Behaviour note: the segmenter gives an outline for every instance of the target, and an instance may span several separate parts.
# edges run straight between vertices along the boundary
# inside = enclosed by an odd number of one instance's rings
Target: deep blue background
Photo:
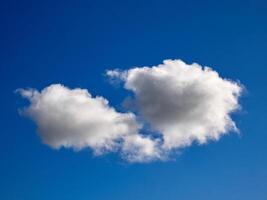
[[[120,200],[166,200],[192,200],[196,199],[215,200],[267,200],[267,135],[266,131],[267,71],[267,4],[265,0],[220,1],[154,1],[75,1],[71,0],[21,1],[8,0],[0,2],[0,124],[0,199],[7,200],[86,200],[90,199],[105,200],[109,199]],[[126,91],[110,86],[103,75],[106,69],[119,68],[128,68],[132,66],[156,65],[168,58],[180,58],[188,63],[194,62],[212,67],[224,77],[239,81],[246,86],[247,90],[241,100],[243,110],[234,116],[241,133],[225,136],[218,142],[213,142],[204,146],[194,146],[184,150],[177,160],[163,163],[159,162],[148,164],[126,164],[114,155],[94,158],[88,149],[78,153],[68,150],[55,151],[42,144],[36,133],[36,125],[28,119],[20,116],[16,110],[27,103],[14,93],[15,89],[22,87],[32,87],[41,89],[53,83],[61,83],[72,88],[77,87],[86,88],[94,95],[101,95],[109,99],[112,106],[119,107]]]

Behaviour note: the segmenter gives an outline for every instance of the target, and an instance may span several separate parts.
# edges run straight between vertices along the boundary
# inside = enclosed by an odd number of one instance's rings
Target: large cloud
[[[24,114],[30,117],[36,122],[40,136],[45,144],[57,149],[63,147],[78,150],[85,148],[91,148],[96,156],[108,152],[117,152],[125,159],[131,162],[146,162],[154,160],[165,160],[172,151],[191,145],[193,142],[204,144],[211,140],[217,140],[223,135],[233,131],[238,131],[235,124],[230,115],[239,108],[238,98],[243,90],[240,84],[220,77],[217,72],[207,67],[202,67],[197,64],[188,65],[180,60],[165,60],[161,65],[150,67],[136,67],[125,71],[119,70],[110,70],[106,73],[114,82],[123,81],[126,89],[132,91],[134,95],[133,103],[128,105],[134,105],[136,114],[132,112],[124,113],[119,112],[110,106],[107,100],[100,96],[94,97],[85,89],[71,89],[58,84],[51,85],[39,92],[34,89],[18,89],[19,93],[30,101],[30,105],[22,110]],[[143,127],[143,124],[148,124],[149,129]]]
[[[201,144],[205,143],[209,140],[218,140],[222,135],[232,131],[237,131],[236,126],[230,116],[231,113],[239,108],[238,99],[242,89],[239,84],[229,80],[221,78],[218,73],[207,67],[204,68],[197,64],[188,65],[180,60],[165,60],[161,65],[150,67],[136,67],[126,71],[113,70],[107,71],[107,75],[114,79],[118,78],[125,82],[125,88],[132,91],[135,95],[135,99],[139,113],[151,126],[151,128],[158,132],[162,135],[163,141],[162,149],[168,151],[175,148],[179,148],[191,145],[195,141]]]
[[[47,87],[40,92],[34,89],[19,89],[20,94],[30,101],[30,106],[24,109],[23,112],[34,120],[38,126],[38,131],[44,143],[52,147],[57,149],[61,147],[72,148],[79,150],[88,147],[92,149],[96,155],[111,151],[120,151],[124,158],[130,161],[148,161],[153,159],[160,158],[156,148],[156,141],[152,140],[148,137],[139,134],[138,132],[140,125],[136,122],[135,115],[131,113],[122,113],[116,112],[113,108],[108,105],[108,101],[102,97],[92,97],[88,91],[84,89],[70,89],[58,84]]]

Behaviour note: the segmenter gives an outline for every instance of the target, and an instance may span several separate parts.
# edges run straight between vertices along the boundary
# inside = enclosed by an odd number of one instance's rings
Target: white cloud
[[[57,149],[63,147],[78,150],[89,147],[97,155],[109,152],[116,152],[130,162],[148,162],[154,160],[165,160],[170,152],[190,145],[194,142],[204,144],[211,140],[218,140],[221,136],[237,129],[235,124],[230,115],[239,108],[238,98],[243,90],[240,84],[220,77],[217,72],[207,67],[202,67],[197,64],[188,65],[180,60],[165,60],[161,65],[150,67],[137,67],[124,71],[116,69],[107,71],[107,75],[114,81],[123,81],[126,89],[134,92],[134,98],[128,106],[133,105],[137,107],[137,113],[142,122],[136,120],[136,115],[131,112],[123,113],[117,111],[109,105],[108,101],[101,96],[93,97],[86,89],[70,89],[59,84],[51,85],[39,92],[34,89],[18,89],[19,93],[30,101],[30,105],[22,110],[22,111],[36,122],[39,134],[45,144]],[[143,127],[143,123],[149,124],[152,131],[146,131]],[[149,133],[141,134],[145,131]]]
[[[102,97],[92,97],[88,91],[83,89],[70,89],[58,84],[47,87],[40,92],[34,89],[19,89],[20,94],[30,101],[30,106],[24,109],[23,112],[34,120],[38,127],[38,131],[44,143],[55,149],[62,147],[78,150],[88,147],[92,149],[96,155],[102,154],[106,152],[110,152],[119,151],[124,157],[130,161],[141,161],[140,158],[144,160],[153,160],[156,155],[154,148],[154,141],[138,133],[140,126],[137,122],[133,113],[120,113],[116,111],[108,105],[108,101]]]
[[[161,148],[166,151],[191,145],[195,141],[201,144],[205,143],[210,140],[218,140],[222,135],[232,131],[237,131],[236,125],[231,119],[230,114],[239,108],[238,99],[241,93],[242,89],[238,83],[219,77],[218,73],[207,67],[204,68],[197,64],[188,65],[180,60],[165,60],[161,65],[150,67],[137,67],[121,73],[117,70],[113,72],[109,70],[107,74],[113,78],[117,78],[122,79],[125,83],[125,88],[132,91],[135,95],[135,99],[139,113],[151,126],[151,128],[159,132],[163,138],[163,144]]]
[[[147,162],[158,159],[161,160],[165,159],[165,157],[161,151],[161,147],[159,145],[159,140],[153,139],[149,137],[145,137],[139,134],[134,134],[136,135],[129,135],[125,138],[124,143],[122,147],[123,157],[125,157],[128,161],[133,162]]]

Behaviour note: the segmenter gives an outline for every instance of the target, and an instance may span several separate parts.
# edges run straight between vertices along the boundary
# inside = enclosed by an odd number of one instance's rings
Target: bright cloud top
[[[137,116],[133,112],[124,113],[118,112],[108,104],[107,100],[102,97],[93,97],[86,89],[71,89],[58,84],[49,86],[40,92],[34,89],[19,89],[20,94],[31,102],[29,107],[24,108],[23,112],[34,120],[38,127],[38,131],[44,143],[56,149],[62,147],[78,150],[89,147],[97,155],[109,152],[118,152],[125,159],[131,162],[146,162],[154,160],[163,160],[174,150],[191,145],[194,141],[200,144],[204,144],[210,140],[218,140],[221,136],[237,129],[230,115],[239,108],[238,98],[242,92],[242,88],[238,83],[219,77],[218,73],[207,67],[202,67],[197,64],[188,65],[180,60],[165,60],[162,64],[152,67],[136,67],[126,71],[112,70],[107,71],[107,75],[113,80],[120,80],[124,82],[124,87],[134,93],[134,100],[137,107],[137,113],[142,122],[136,120]],[[143,123],[148,123],[153,131],[146,131],[143,127]]]

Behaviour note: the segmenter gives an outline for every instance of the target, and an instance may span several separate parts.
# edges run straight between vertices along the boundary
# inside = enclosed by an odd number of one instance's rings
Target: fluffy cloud
[[[204,68],[197,64],[188,65],[180,60],[165,60],[162,64],[152,67],[139,67],[133,68],[127,71],[111,70],[106,73],[113,79],[117,78],[123,80],[125,88],[132,91],[135,95],[135,99],[139,114],[143,117],[144,120],[150,124],[151,128],[160,133],[162,137],[163,141],[161,148],[166,151],[191,145],[195,141],[200,144],[203,144],[210,140],[218,140],[222,135],[232,131],[237,131],[236,125],[231,118],[230,114],[239,108],[238,99],[241,93],[242,89],[239,84],[229,80],[221,78],[217,72],[207,67]]]
[[[108,105],[108,101],[102,97],[92,97],[90,93],[84,89],[70,89],[58,84],[47,87],[40,92],[34,89],[19,89],[20,94],[30,101],[30,107],[24,108],[23,113],[32,118],[36,123],[38,127],[38,131],[44,143],[55,149],[62,147],[78,150],[88,147],[92,149],[96,155],[102,154],[106,152],[111,152],[118,151],[122,154],[124,158],[130,161],[149,161],[159,157],[156,149],[156,142],[148,137],[139,134],[140,125],[136,121],[134,113],[120,113],[116,111]]]
[[[197,64],[188,65],[180,60],[165,60],[161,65],[150,67],[136,67],[125,71],[119,70],[108,70],[107,74],[113,82],[123,81],[125,88],[134,93],[134,98],[128,106],[134,105],[136,114],[132,112],[122,113],[111,107],[106,99],[100,96],[94,97],[85,89],[71,89],[58,84],[51,85],[39,92],[34,89],[18,89],[19,93],[30,101],[30,105],[21,111],[34,120],[38,128],[38,132],[44,143],[55,149],[63,147],[78,150],[89,147],[97,156],[109,152],[116,152],[130,162],[148,162],[154,160],[162,160],[167,159],[169,154],[174,151],[190,145],[194,142],[204,144],[211,140],[217,140],[223,135],[233,131],[238,131],[235,124],[230,115],[240,107],[238,99],[242,91],[240,84],[220,77],[217,72],[207,67],[202,67]],[[150,128],[144,128],[142,124],[148,124]]]

